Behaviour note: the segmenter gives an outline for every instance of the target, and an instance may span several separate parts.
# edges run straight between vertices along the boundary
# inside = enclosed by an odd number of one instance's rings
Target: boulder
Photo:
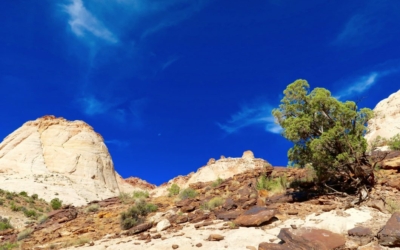
[[[281,245],[272,246],[272,244],[264,243],[260,244],[259,248],[264,249],[288,250],[292,249],[303,250],[315,249],[322,250],[331,250],[339,248],[344,246],[346,242],[344,235],[337,234],[327,230],[322,229],[310,228],[291,229],[287,228],[283,228],[278,235],[278,238],[285,242]],[[271,248],[264,248],[269,246]]]
[[[359,226],[352,229],[348,230],[348,234],[351,240],[355,242],[360,246],[366,245],[372,241],[374,236],[372,231],[370,228],[364,227]]]
[[[171,227],[171,224],[169,220],[168,219],[164,219],[157,223],[157,227],[156,225],[157,232],[160,232],[167,229],[167,228]]]
[[[251,227],[258,226],[259,226],[269,221],[275,216],[276,212],[276,210],[272,209],[268,209],[264,207],[254,206],[235,219],[234,223],[239,226]]]
[[[387,222],[386,224],[378,234],[379,244],[384,246],[395,247],[400,247],[400,212],[395,212]]]

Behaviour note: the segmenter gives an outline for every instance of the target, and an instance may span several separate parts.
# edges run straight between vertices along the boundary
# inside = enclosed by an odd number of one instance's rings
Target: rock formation
[[[2,189],[19,192],[26,191],[31,194],[36,193],[47,200],[58,197],[66,203],[71,203],[75,205],[82,205],[89,201],[111,197],[118,196],[121,188],[126,191],[134,188],[125,182],[115,171],[111,157],[101,135],[95,132],[92,127],[82,121],[68,121],[63,118],[57,118],[53,116],[45,116],[34,121],[27,122],[21,127],[6,137],[0,145],[0,180],[2,184]]]
[[[368,132],[365,137],[370,144],[377,136],[389,139],[400,132],[400,90],[395,93],[391,94],[388,98],[384,99],[378,103],[374,109],[375,117],[368,122]]]
[[[153,194],[157,196],[167,194],[167,190],[174,182],[182,188],[187,188],[191,183],[205,182],[209,182],[217,180],[218,178],[225,179],[229,178],[237,174],[242,173],[246,171],[261,168],[272,169],[272,166],[268,162],[263,159],[258,158],[254,158],[254,155],[252,151],[249,150],[244,152],[241,158],[229,158],[221,157],[218,161],[212,158],[208,161],[207,165],[202,167],[197,170],[197,172],[193,172],[186,176],[179,176],[162,185],[153,191]]]

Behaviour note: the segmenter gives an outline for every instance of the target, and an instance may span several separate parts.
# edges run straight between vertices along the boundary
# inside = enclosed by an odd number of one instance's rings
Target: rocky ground
[[[127,230],[121,229],[120,214],[135,205],[135,199],[122,196],[94,202],[82,207],[66,206],[61,209],[49,212],[45,221],[33,223],[24,226],[32,231],[25,239],[19,241],[20,249],[178,249],[308,249],[389,249],[400,249],[400,222],[400,209],[399,174],[396,166],[382,164],[382,168],[376,171],[377,186],[371,192],[370,199],[359,205],[354,205],[355,196],[320,195],[313,187],[309,170],[290,169],[266,166],[239,174],[224,180],[220,179],[213,182],[203,182],[193,183],[189,186],[199,194],[195,198],[181,199],[177,196],[146,197],[146,202],[157,205],[158,210],[147,215],[142,223]],[[257,188],[257,180],[264,175],[286,180],[291,186],[284,190],[265,191]],[[16,240],[23,228],[17,228],[0,231],[0,237],[3,242]],[[390,162],[396,162],[397,154],[392,154]]]

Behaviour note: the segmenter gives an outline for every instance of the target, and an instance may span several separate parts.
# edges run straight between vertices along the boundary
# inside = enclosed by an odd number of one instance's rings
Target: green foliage
[[[5,243],[0,244],[0,250],[10,250],[18,247],[18,244],[16,243],[7,242]]]
[[[267,190],[271,192],[272,194],[275,193],[281,193],[285,191],[288,185],[286,176],[284,176],[273,178],[262,175],[262,176],[258,178],[256,185],[256,188],[259,190]]]
[[[43,215],[39,216],[39,217],[37,221],[38,221],[38,224],[42,224],[48,220],[48,216],[46,215]]]
[[[288,152],[288,157],[290,161],[303,167],[309,162],[315,170],[319,181],[325,182],[334,178],[336,181],[352,175],[358,177],[356,174],[363,174],[356,169],[362,165],[368,165],[365,159],[365,153],[367,145],[366,141],[363,137],[366,131],[366,123],[373,115],[372,109],[364,108],[359,110],[355,102],[350,101],[342,102],[331,96],[330,92],[323,88],[316,88],[310,92],[308,83],[304,80],[298,80],[287,86],[280,106],[272,112],[277,121],[283,129],[282,134],[285,138],[294,143],[294,145]],[[364,175],[360,177],[363,180],[367,179]]]
[[[391,150],[400,150],[400,134],[398,134],[389,139],[388,144]]]
[[[136,199],[147,198],[149,197],[149,193],[146,191],[134,191],[132,197]]]
[[[60,199],[56,198],[52,199],[50,202],[51,206],[53,209],[54,210],[60,209],[62,206],[62,201]]]
[[[187,189],[182,190],[180,194],[179,195],[180,199],[182,200],[190,198],[195,198],[197,196],[197,192],[194,190],[190,188],[185,188]]]
[[[13,228],[11,224],[9,219],[6,218],[2,218],[0,215],[0,231]]]
[[[180,191],[180,187],[175,183],[173,183],[170,187],[169,189],[168,187],[169,196],[174,196],[178,195]]]
[[[28,228],[24,230],[18,234],[17,239],[19,241],[24,239],[30,236],[30,235],[33,231],[33,229],[29,228]]]
[[[125,212],[121,213],[120,222],[121,228],[125,230],[129,229],[138,224],[144,221],[144,217],[149,213],[157,211],[157,206],[154,206],[156,205],[150,203],[146,203],[146,202],[142,200],[136,203],[136,205],[131,207]]]
[[[27,192],[23,191],[18,194],[25,197],[29,197],[28,196]]]
[[[203,204],[202,204],[201,208],[205,210],[213,210],[218,207],[222,205],[224,203],[224,199],[220,197],[215,197],[213,198],[207,202]]]
[[[30,197],[34,200],[37,200],[38,199],[38,195],[37,194],[34,194]]]
[[[15,212],[23,210],[21,209],[23,208],[19,206],[14,203],[15,202],[10,202],[10,206],[11,210]]]
[[[0,206],[4,205],[4,199],[0,199]]]
[[[97,204],[92,204],[86,208],[85,211],[87,213],[93,212],[97,212],[99,210],[100,206]]]
[[[23,211],[25,216],[29,218],[29,217],[33,217],[36,218],[37,216],[37,214],[35,210],[30,210],[24,209],[21,211]]]
[[[214,187],[214,188],[220,185],[224,180],[222,178],[218,177],[217,180],[216,180],[212,183],[212,187]]]
[[[7,191],[6,192],[6,199],[11,200],[15,199],[14,198],[14,194]]]

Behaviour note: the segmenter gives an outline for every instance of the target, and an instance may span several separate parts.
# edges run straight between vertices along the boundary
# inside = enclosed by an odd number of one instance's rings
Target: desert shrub
[[[293,142],[293,146],[288,152],[288,159],[301,167],[311,163],[316,172],[319,187],[330,188],[334,187],[338,190],[350,193],[368,189],[374,185],[373,178],[371,171],[364,171],[365,167],[373,168],[366,155],[367,143],[364,137],[367,121],[373,117],[373,111],[367,108],[359,109],[356,102],[350,101],[343,102],[332,96],[329,90],[322,88],[316,88],[311,91],[308,82],[304,80],[298,80],[288,85],[284,92],[284,96],[279,107],[272,112],[277,122],[282,128],[282,135],[288,140]]]
[[[23,191],[18,194],[25,197],[29,196],[28,195],[27,192]]]
[[[31,198],[34,200],[37,200],[38,199],[38,195],[36,194],[32,194]]]
[[[24,209],[23,211],[25,216],[29,218],[29,217],[33,217],[36,218],[37,216],[37,214],[35,210],[30,210]]]
[[[388,142],[387,139],[384,138],[380,136],[378,136],[372,140],[369,146],[368,150],[371,151],[375,150],[377,147],[381,147],[382,146],[387,145]]]
[[[154,205],[141,200],[141,201],[137,202],[137,204],[131,207],[125,212],[121,213],[120,222],[121,228],[125,230],[129,229],[144,221],[144,218],[148,213],[153,212],[157,210],[157,207]]]
[[[185,188],[187,189],[182,190],[179,195],[180,199],[182,200],[190,198],[195,198],[197,196],[197,192],[194,190],[190,188]]]
[[[136,199],[147,198],[149,197],[149,193],[146,191],[134,191],[132,197]]]
[[[38,224],[42,224],[48,220],[48,216],[46,215],[43,215],[39,216],[39,217],[37,221],[38,221]]]
[[[5,243],[0,244],[0,250],[10,250],[18,247],[18,244],[16,243],[7,242]]]
[[[5,193],[6,192],[2,189],[0,189],[0,194],[2,197]]]
[[[2,218],[0,215],[0,231],[8,229],[13,228],[11,224],[9,219],[5,218]]]
[[[6,199],[11,200],[15,199],[14,198],[14,195],[11,193],[7,191],[6,194]]]
[[[400,150],[400,134],[398,134],[394,136],[389,139],[388,144],[391,150]]]
[[[56,198],[52,199],[50,202],[51,206],[53,209],[54,210],[60,209],[62,205],[62,201],[60,199]]]
[[[93,212],[97,212],[99,210],[100,206],[97,204],[92,204],[84,210],[86,211],[84,212],[88,213]]]
[[[173,183],[170,187],[169,189],[168,187],[169,196],[174,196],[178,195],[180,191],[180,187],[175,183]]]
[[[119,198],[122,203],[127,203],[131,201],[133,201],[132,196],[127,193],[123,192],[122,191],[119,195]]]
[[[392,214],[396,212],[399,212],[400,210],[400,202],[397,201],[392,199],[388,199],[387,201],[386,199],[386,207],[388,211]]]
[[[221,206],[224,202],[224,201],[225,200],[220,197],[215,197],[213,198],[207,202],[202,205],[201,208],[207,210],[213,210],[217,207]]]
[[[15,204],[14,202],[10,202],[10,206],[11,210],[17,212],[17,211],[21,211],[22,209],[22,207]]]
[[[281,193],[285,191],[288,185],[286,176],[282,176],[274,178],[264,176],[263,174],[262,176],[258,178],[256,185],[256,188],[259,190],[267,190],[271,192],[272,193]]]
[[[4,205],[4,199],[0,199],[0,206]]]
[[[212,184],[212,188],[213,186],[214,188],[220,185],[224,180],[222,178],[218,177]]]
[[[18,234],[17,239],[19,241],[24,239],[30,236],[33,231],[33,230],[34,229],[28,228],[22,231]]]

